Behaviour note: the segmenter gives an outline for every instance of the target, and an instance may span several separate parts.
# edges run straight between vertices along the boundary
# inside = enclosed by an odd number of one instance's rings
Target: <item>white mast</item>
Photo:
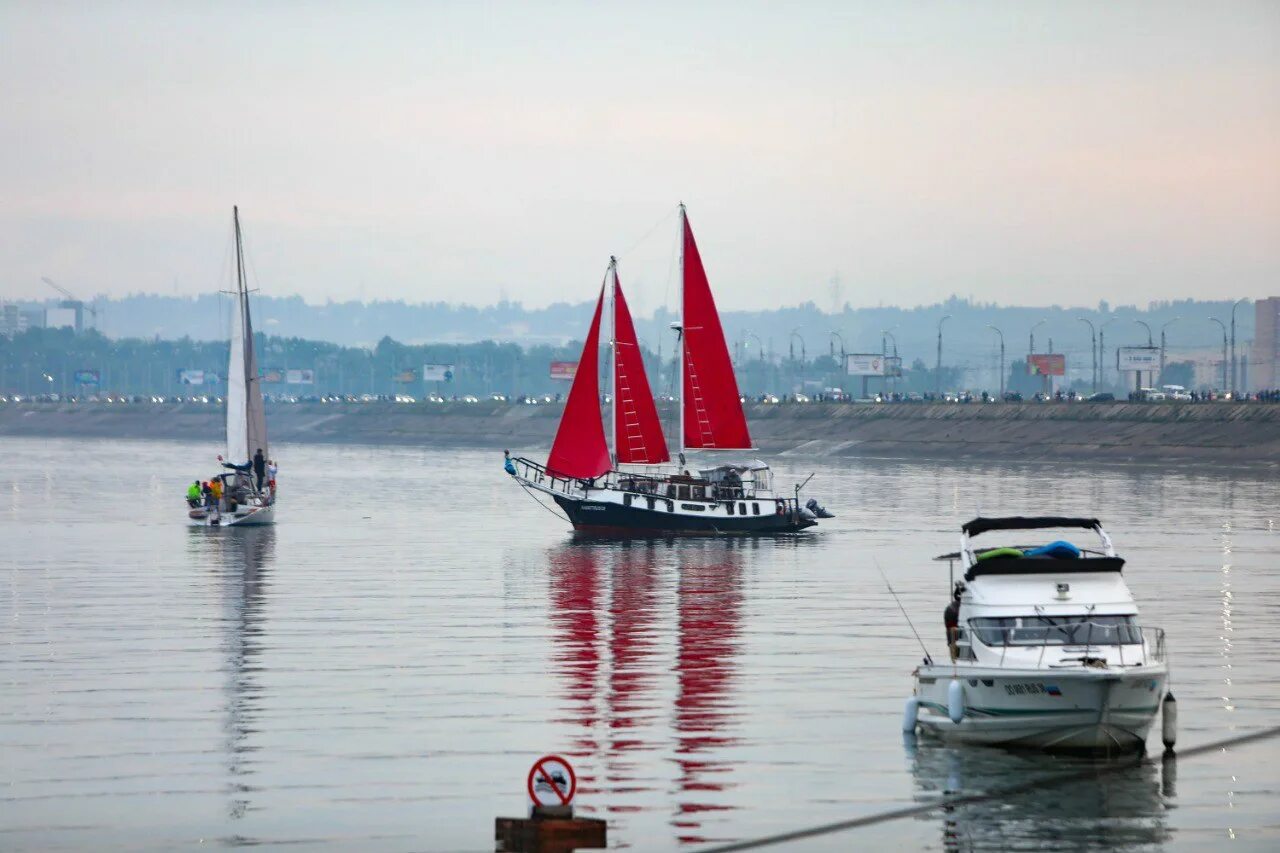
[[[684,422],[684,408],[685,402],[683,392],[684,388],[685,358],[685,325],[683,292],[685,276],[685,236],[687,228],[685,207],[682,201],[679,205],[680,221],[680,271],[678,289],[678,296],[680,307],[680,322],[678,336],[679,367],[676,379],[679,385],[677,412],[679,435],[677,460],[683,459],[685,447]]]
[[[610,341],[609,384],[611,405],[610,406],[610,429],[609,444],[611,448],[611,456],[614,468],[618,466],[618,457],[616,443],[617,410],[618,406],[616,381],[618,352],[617,347],[617,310],[616,306],[618,282],[616,257],[611,255],[609,269],[612,274],[612,283],[610,289]]]

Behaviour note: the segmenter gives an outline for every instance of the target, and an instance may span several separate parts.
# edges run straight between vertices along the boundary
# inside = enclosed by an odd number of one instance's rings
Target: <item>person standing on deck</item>
[[[258,448],[253,458],[252,462],[253,468],[256,478],[257,491],[261,493],[266,477],[266,462],[262,448]]]
[[[958,628],[958,621],[961,595],[963,591],[963,584],[956,583],[953,593],[953,599],[944,610],[944,623],[950,655],[953,661],[957,660],[958,652],[957,642],[959,633]]]
[[[269,460],[267,469],[268,485],[271,500],[274,500],[276,488],[276,480],[278,471],[278,467],[273,460]]]
[[[189,507],[196,508],[200,506],[202,499],[202,489],[200,481],[196,480],[188,487],[186,497]]]

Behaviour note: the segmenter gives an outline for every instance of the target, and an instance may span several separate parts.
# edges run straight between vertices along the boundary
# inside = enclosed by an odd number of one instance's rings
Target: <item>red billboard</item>
[[[578,364],[578,362],[572,362],[556,361],[550,363],[550,379],[571,380],[575,377]]]
[[[1065,354],[1029,354],[1027,361],[1029,374],[1044,376],[1065,376]]]

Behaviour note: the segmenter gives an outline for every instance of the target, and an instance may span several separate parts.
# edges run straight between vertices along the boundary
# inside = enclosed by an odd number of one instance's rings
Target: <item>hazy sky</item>
[[[668,295],[677,201],[685,200],[719,301],[727,308],[758,308],[811,300],[828,307],[836,272],[842,298],[856,305],[928,303],[956,294],[1001,302],[1043,304],[1280,293],[1280,2],[674,3],[206,3],[6,3],[0,11],[0,297],[48,296],[41,275],[81,293],[202,292],[224,287],[231,205],[240,204],[259,284],[272,295],[298,293],[309,301],[366,297],[493,302],[503,295],[533,305],[592,297],[611,253],[618,253],[635,310],[648,313]]]

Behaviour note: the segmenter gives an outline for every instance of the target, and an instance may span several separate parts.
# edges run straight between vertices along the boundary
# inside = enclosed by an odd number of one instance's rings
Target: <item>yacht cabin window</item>
[[[1138,644],[1142,642],[1141,631],[1132,615],[1094,615],[1048,616],[1035,614],[1015,617],[981,617],[969,619],[969,624],[978,640],[988,646],[1019,645],[1101,645]]]

